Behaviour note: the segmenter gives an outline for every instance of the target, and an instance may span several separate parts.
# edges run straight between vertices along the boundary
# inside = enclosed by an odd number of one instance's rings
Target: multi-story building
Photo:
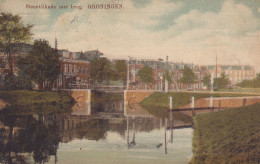
[[[151,83],[147,85],[146,89],[162,90],[165,89],[165,85],[169,90],[188,89],[195,90],[199,90],[206,89],[206,88],[203,84],[202,79],[208,74],[207,69],[207,67],[193,64],[176,63],[172,62],[167,62],[167,65],[166,63],[154,60],[130,60],[129,63],[129,89],[145,89],[145,85],[141,82],[140,78],[138,75],[138,71],[143,67],[146,65],[152,68],[153,70],[154,83]],[[197,78],[195,82],[195,83],[192,84],[182,83],[178,81],[183,77],[183,71],[185,67],[187,67],[191,69],[195,74]],[[172,83],[168,83],[165,79],[165,74],[164,76],[165,69],[170,70],[171,73],[173,77],[173,82]]]
[[[244,80],[250,80],[254,78],[255,78],[256,74],[254,67],[249,65],[222,65],[218,64],[216,68],[216,66],[207,66],[209,74],[211,74],[215,77],[213,78],[220,77],[222,73],[225,73],[229,78],[231,86],[232,85],[234,85],[243,81]]]
[[[61,73],[58,77],[56,81],[56,85],[57,89],[66,88],[89,88],[89,71],[90,63],[87,61],[76,60],[70,59],[62,59],[61,66]]]
[[[56,81],[55,86],[57,89],[66,88],[90,88],[90,82],[89,78],[90,72],[90,63],[93,59],[98,58],[104,54],[97,50],[82,52],[71,52],[67,50],[59,50],[60,59],[61,63],[61,72]]]

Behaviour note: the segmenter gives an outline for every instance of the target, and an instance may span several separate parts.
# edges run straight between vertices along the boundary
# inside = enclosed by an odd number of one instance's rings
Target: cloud
[[[71,13],[66,13],[60,16],[56,22],[53,27],[54,31],[59,31],[62,36],[62,41],[64,46],[70,47],[75,44],[74,40],[80,40],[81,43],[85,42],[83,49],[88,48],[95,48],[99,47],[107,49],[113,48],[113,49],[117,48],[131,46],[132,48],[136,47],[140,47],[140,44],[147,48],[147,44],[151,46],[153,45],[148,42],[144,43],[143,41],[146,40],[153,41],[159,33],[152,36],[147,28],[151,26],[154,26],[160,23],[160,17],[179,8],[180,4],[171,3],[167,2],[154,0],[150,4],[143,8],[136,8],[131,1],[124,1],[124,10],[93,10],[75,11]],[[82,5],[84,8],[89,4],[85,1],[81,1],[76,5]],[[63,35],[64,33],[69,35]]]
[[[177,17],[173,20],[174,24],[166,30],[156,31],[149,30],[150,27],[160,24],[160,18],[169,14],[174,14],[174,11],[180,10],[183,4],[154,1],[142,8],[137,8],[129,1],[124,3],[124,10],[120,11],[111,11],[97,10],[91,11],[87,10],[83,12],[79,11],[75,11],[69,14],[67,13],[59,17],[53,28],[60,32],[58,37],[63,47],[77,51],[81,50],[100,49],[109,57],[123,57],[132,56],[138,58],[148,58],[157,59],[168,55],[170,60],[177,61],[193,62],[203,64],[215,63],[215,56],[218,55],[219,61],[224,64],[258,64],[259,44],[259,21],[252,13],[251,9],[244,5],[235,3],[231,0],[226,0],[219,12],[202,12],[193,9]],[[70,23],[76,17],[80,18],[78,22]],[[84,6],[84,2],[79,2]]]
[[[234,0],[226,0],[218,11],[214,11],[207,10],[203,12],[196,9],[184,10],[185,6],[185,2],[175,2],[152,0],[150,3],[137,7],[131,1],[113,0],[111,2],[123,4],[124,10],[106,10],[88,9],[88,5],[93,3],[100,4],[106,4],[108,0],[99,0],[91,1],[79,0],[75,5],[80,5],[84,9],[65,12],[60,15],[52,25],[46,27],[45,23],[36,22],[35,34],[35,38],[44,38],[48,40],[53,44],[56,33],[59,43],[59,48],[64,48],[73,51],[82,51],[94,49],[98,49],[105,53],[107,57],[123,57],[150,58],[155,59],[162,58],[168,55],[170,60],[177,61],[192,62],[202,64],[211,64],[215,63],[215,58],[217,54],[220,62],[224,64],[251,64],[260,65],[260,59],[259,55],[260,51],[260,35],[259,18],[253,15],[252,9],[241,3],[235,3]],[[166,29],[152,30],[152,27],[157,27],[161,25],[163,18],[168,18],[173,15],[176,15],[169,22],[170,26]],[[47,12],[45,18],[41,19],[48,21],[51,15]],[[17,8],[17,13],[23,13],[24,9]],[[15,10],[10,5],[8,8]],[[28,16],[28,20],[33,19]],[[31,0],[31,3],[37,3]],[[32,15],[29,11],[28,15]]]
[[[260,65],[259,60],[254,60],[259,58],[259,48],[258,44],[260,43],[259,36],[259,21],[252,13],[251,9],[241,4],[237,4],[230,0],[226,0],[219,12],[201,12],[197,10],[191,10],[187,13],[180,16],[174,20],[175,24],[162,34],[165,41],[159,46],[165,49],[164,54],[168,54],[172,60],[183,60],[187,62],[193,62],[206,64],[215,62],[215,56],[218,55],[220,62],[224,64],[251,64]]]
[[[47,20],[50,14],[48,10],[44,9],[30,9],[26,8],[26,5],[37,5],[41,4],[52,5],[51,0],[28,0],[24,1],[16,0],[5,0],[1,3],[0,10],[4,12],[11,12],[12,14],[16,14],[20,15],[25,23],[34,24],[38,24],[42,21],[43,21]]]

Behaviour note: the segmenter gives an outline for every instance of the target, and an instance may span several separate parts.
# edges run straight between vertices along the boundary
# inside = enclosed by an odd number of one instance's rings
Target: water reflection
[[[0,160],[3,163],[27,163],[26,161],[27,157],[21,153],[32,153],[32,156],[35,162],[39,163],[43,163],[48,161],[51,155],[56,157],[59,142],[61,138],[60,137],[58,129],[56,124],[48,124],[43,120],[43,116],[38,120],[34,118],[34,115],[16,115],[12,114],[12,115],[2,113],[0,117],[1,124],[0,129],[1,127],[1,132],[0,136],[1,140],[1,147],[0,151],[1,155]]]
[[[122,100],[111,100],[111,101],[88,103],[79,103],[72,107],[72,112],[58,113],[57,112],[45,113],[31,112],[18,114],[9,110],[1,111],[0,120],[0,163],[81,163],[86,163],[86,159],[95,163],[99,163],[103,162],[108,163],[152,163],[161,161],[166,162],[175,160],[179,163],[187,163],[191,155],[191,140],[192,130],[185,131],[177,130],[175,134],[172,130],[168,130],[169,118],[156,118],[138,105],[134,104],[126,106]],[[174,125],[183,124],[181,120],[174,119]],[[101,161],[109,158],[114,160],[110,161]],[[165,153],[172,155],[167,156],[161,156]],[[138,159],[133,161],[133,157]],[[71,159],[68,159],[69,155]]]

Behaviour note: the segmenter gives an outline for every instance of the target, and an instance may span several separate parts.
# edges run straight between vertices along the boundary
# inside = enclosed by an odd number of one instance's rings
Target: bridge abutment
[[[69,92],[72,97],[73,97],[76,102],[81,102],[79,103],[85,102],[87,103],[91,102],[91,89],[71,89],[69,90],[64,90],[68,92]]]

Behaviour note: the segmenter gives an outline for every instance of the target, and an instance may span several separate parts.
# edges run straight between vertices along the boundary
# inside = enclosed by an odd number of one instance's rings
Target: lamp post
[[[165,73],[165,93],[168,92],[168,82],[166,78],[166,66],[168,63],[168,56],[166,56],[166,62],[164,67],[165,71],[164,75]]]
[[[214,75],[212,71],[211,78],[211,93],[213,93],[213,91],[214,85],[213,87],[214,80],[213,75]]]
[[[163,74],[159,73],[161,74],[158,75],[161,81],[160,85],[160,89],[162,92],[163,88],[162,82],[163,78]],[[161,64],[163,61],[163,59],[159,58],[158,60]]]
[[[129,73],[130,61],[130,56],[129,56],[127,68],[127,83],[126,90],[130,89],[129,88],[129,79],[130,81],[129,77]]]

